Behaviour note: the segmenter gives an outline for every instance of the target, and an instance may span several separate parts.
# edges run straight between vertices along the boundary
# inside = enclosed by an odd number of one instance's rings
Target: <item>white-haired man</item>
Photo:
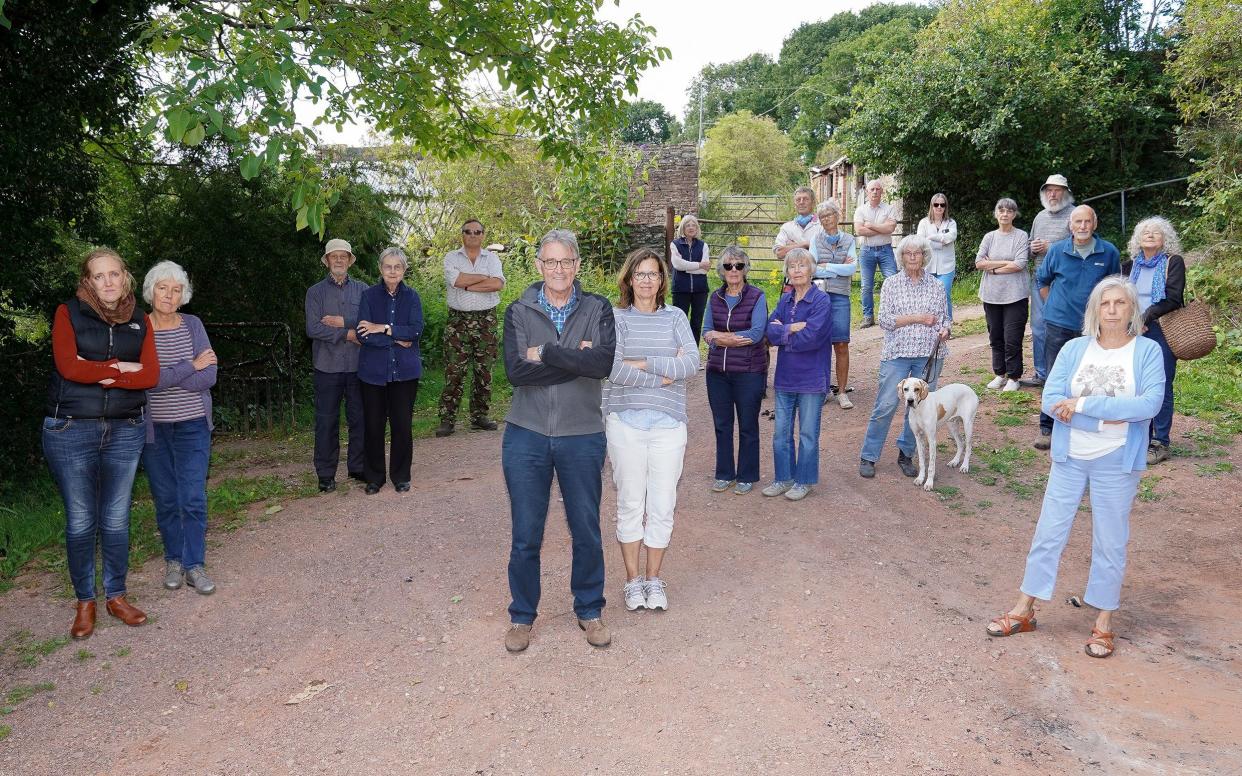
[[[860,255],[862,320],[859,327],[866,328],[874,325],[874,297],[875,275],[878,266],[882,276],[881,281],[897,273],[898,269],[892,245],[892,235],[896,227],[894,205],[883,201],[885,190],[880,180],[873,180],[866,186],[867,200],[856,208],[854,216],[854,235],[863,244]]]
[[[1020,380],[1021,385],[1029,387],[1042,387],[1051,364],[1045,362],[1045,345],[1046,329],[1044,319],[1044,302],[1035,280],[1038,269],[1052,244],[1070,237],[1070,215],[1073,209],[1074,199],[1065,175],[1052,174],[1040,188],[1040,199],[1044,209],[1033,218],[1030,233],[1031,241],[1029,245],[1031,262],[1031,309],[1030,326],[1032,334],[1033,361],[1035,374],[1031,377]]]

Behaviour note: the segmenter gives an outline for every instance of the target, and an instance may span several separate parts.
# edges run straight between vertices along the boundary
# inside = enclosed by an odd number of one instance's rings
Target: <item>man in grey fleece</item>
[[[1033,358],[1035,373],[1032,377],[1020,379],[1020,384],[1027,387],[1040,387],[1044,384],[1050,364],[1045,363],[1044,355],[1046,330],[1043,316],[1044,300],[1040,295],[1035,279],[1038,270],[1051,245],[1070,236],[1069,220],[1075,202],[1066,178],[1059,174],[1052,174],[1040,189],[1040,199],[1044,209],[1034,217],[1030,228],[1031,304],[1030,325],[1032,333]]]
[[[599,513],[606,442],[602,409],[602,381],[612,369],[616,341],[612,306],[606,298],[583,291],[575,279],[580,261],[576,236],[568,230],[552,230],[541,238],[536,264],[545,280],[532,284],[504,313],[504,365],[514,391],[502,444],[502,465],[511,508],[512,540],[508,571],[512,600],[509,610],[511,622],[504,644],[510,653],[526,650],[540,597],[540,555],[553,478],[556,474],[572,541],[571,588],[578,622],[591,646],[606,647],[612,638],[601,616],[604,605],[604,566]]]

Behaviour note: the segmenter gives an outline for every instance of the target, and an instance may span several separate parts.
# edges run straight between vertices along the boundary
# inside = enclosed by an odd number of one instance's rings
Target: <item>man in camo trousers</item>
[[[505,282],[499,256],[483,248],[485,228],[477,219],[470,219],[462,227],[462,248],[449,252],[444,259],[447,303],[449,307],[444,339],[445,383],[439,410],[440,423],[435,433],[438,438],[454,433],[456,416],[464,392],[467,369],[471,372],[473,385],[470,405],[471,427],[481,430],[495,430],[498,424],[488,417],[492,366],[497,356],[498,346],[496,309],[499,303],[499,293]]]

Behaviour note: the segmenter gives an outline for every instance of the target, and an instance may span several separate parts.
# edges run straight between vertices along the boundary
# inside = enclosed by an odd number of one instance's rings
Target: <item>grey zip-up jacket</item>
[[[583,291],[575,280],[574,289],[579,301],[560,334],[537,300],[544,283],[538,281],[526,289],[520,298],[507,307],[504,318],[504,363],[507,376],[513,387],[513,396],[506,422],[546,436],[570,436],[605,432],[601,408],[602,382],[611,372],[616,342],[612,305],[605,297]],[[541,363],[525,359],[528,348],[544,345]],[[589,348],[579,347],[584,340],[592,343]]]

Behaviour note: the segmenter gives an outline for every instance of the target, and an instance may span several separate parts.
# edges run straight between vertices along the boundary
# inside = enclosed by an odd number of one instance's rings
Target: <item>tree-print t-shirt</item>
[[[1133,397],[1135,393],[1134,356],[1136,340],[1132,339],[1126,346],[1114,349],[1103,349],[1095,339],[1087,347],[1076,371],[1070,381],[1069,392],[1071,398],[1094,396],[1116,396]],[[1089,460],[1099,458],[1121,448],[1126,442],[1128,423],[1105,424],[1101,422],[1099,430],[1095,431],[1071,428],[1069,454],[1073,458]]]

